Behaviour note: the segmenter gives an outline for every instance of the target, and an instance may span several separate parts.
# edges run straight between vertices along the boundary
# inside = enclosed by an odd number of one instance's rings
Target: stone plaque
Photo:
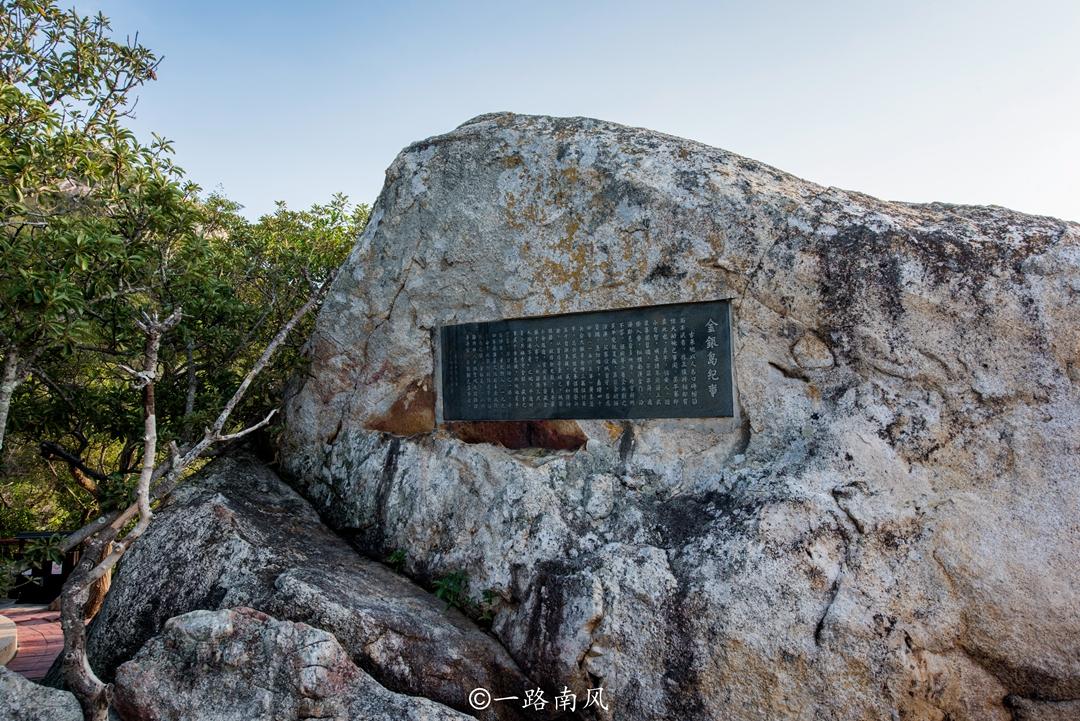
[[[733,416],[730,304],[727,300],[653,306],[443,326],[440,330],[442,416],[444,420],[621,419],[638,418],[725,417]]]

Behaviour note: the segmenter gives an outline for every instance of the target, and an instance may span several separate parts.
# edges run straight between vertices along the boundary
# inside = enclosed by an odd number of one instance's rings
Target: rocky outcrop
[[[7,721],[82,721],[83,715],[78,703],[72,694],[37,684],[12,671],[0,666],[0,719]]]
[[[466,617],[378,563],[365,559],[322,525],[312,508],[266,467],[248,458],[220,458],[180,487],[156,514],[148,530],[124,557],[102,608],[89,627],[88,651],[94,668],[106,681],[173,617],[193,611],[249,607],[283,620],[304,623],[332,634],[360,668],[392,691],[427,697],[452,707],[468,709],[468,695],[475,687],[528,687],[528,680],[498,643]],[[514,718],[514,707],[491,707],[482,718]],[[165,635],[185,633],[183,623]],[[263,674],[263,669],[236,673]]]
[[[472,718],[425,699],[389,692],[355,665],[333,635],[302,623],[280,621],[248,608],[218,611],[196,611],[169,619],[162,632],[117,670],[114,692],[114,709],[127,719],[153,719],[157,721],[184,721],[191,719],[250,721],[258,719],[322,719],[337,721],[454,721]]]
[[[600,718],[765,719],[1050,719],[1080,696],[1080,226],[997,208],[893,203],[813,184],[734,154],[653,132],[596,121],[503,115],[480,116],[448,134],[413,144],[394,161],[373,214],[321,311],[310,346],[311,366],[288,404],[283,464],[327,519],[375,555],[404,548],[407,572],[419,578],[466,573],[473,596],[497,597],[493,629],[521,666],[548,687],[604,688],[612,707]],[[432,333],[440,324],[715,298],[732,298],[738,419],[580,422],[587,443],[577,449],[509,449],[481,430],[466,438],[435,424]]]

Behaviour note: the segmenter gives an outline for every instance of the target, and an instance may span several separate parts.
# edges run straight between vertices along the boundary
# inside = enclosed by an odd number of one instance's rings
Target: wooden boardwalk
[[[46,606],[15,605],[0,609],[0,613],[12,620],[17,625],[18,635],[18,650],[16,656],[7,665],[8,669],[36,681],[44,677],[54,660],[63,649],[63,638],[58,611],[48,611]]]

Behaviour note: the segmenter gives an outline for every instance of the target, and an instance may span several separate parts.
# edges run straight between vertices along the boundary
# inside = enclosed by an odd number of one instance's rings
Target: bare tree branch
[[[226,435],[219,436],[217,442],[229,442],[243,437],[268,425],[277,412],[276,408],[270,411],[267,416],[257,423],[247,428],[235,433]]]
[[[159,351],[163,335],[177,325],[182,317],[181,309],[177,309],[163,321],[154,316],[145,316],[137,325],[146,335],[143,364],[137,383],[142,386],[144,409],[144,448],[143,463],[137,487],[137,524],[109,552],[105,552],[124,525],[114,520],[100,536],[94,539],[84,553],[88,560],[85,564],[80,560],[78,573],[69,578],[61,597],[61,610],[65,645],[64,662],[65,679],[73,689],[81,691],[79,697],[88,720],[106,718],[108,709],[107,687],[94,673],[86,657],[86,633],[84,619],[91,588],[109,573],[126,550],[147,528],[152,518],[150,491],[157,453],[157,432],[155,386]]]
[[[54,441],[44,441],[39,446],[40,455],[46,460],[57,458],[68,464],[70,472],[78,484],[88,492],[92,494],[97,492],[97,483],[107,481],[107,475],[86,465],[79,456],[71,453]]]
[[[90,598],[90,589],[108,574],[127,550],[146,530],[153,516],[151,503],[170,494],[192,463],[205,454],[212,445],[234,441],[268,425],[276,413],[275,408],[256,424],[232,433],[223,432],[230,417],[260,372],[269,364],[275,353],[302,318],[325,297],[334,278],[332,273],[274,336],[213,423],[198,441],[183,449],[170,442],[168,459],[157,465],[157,423],[154,391],[158,370],[158,354],[163,336],[179,322],[181,315],[179,308],[163,321],[154,316],[145,316],[137,324],[146,336],[142,369],[128,369],[143,392],[144,418],[143,460],[137,487],[137,501],[122,511],[102,516],[66,538],[62,546],[66,551],[85,541],[83,556],[65,585],[61,599],[61,615],[65,644],[63,663],[65,679],[80,701],[87,721],[108,721],[109,687],[96,676],[87,659],[84,615]],[[117,541],[123,529],[136,517],[136,525]]]

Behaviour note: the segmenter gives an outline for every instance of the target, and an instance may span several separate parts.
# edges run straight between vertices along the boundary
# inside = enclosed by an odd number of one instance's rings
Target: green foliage
[[[6,552],[5,557],[0,557],[0,598],[10,597],[12,591],[26,584],[41,584],[41,578],[29,576],[29,571],[34,568],[47,568],[50,563],[62,563],[63,555],[61,548],[62,536],[54,535],[50,537],[31,541],[18,559],[14,559],[9,556],[11,547],[2,548]]]
[[[7,458],[4,472],[0,474],[0,537],[10,537],[19,532],[30,530],[64,530],[73,528],[83,513],[83,509],[72,489],[58,482],[38,456],[36,449],[20,442],[13,442],[5,449]]]
[[[6,598],[10,598],[12,593],[21,583],[25,582],[20,574],[25,570],[25,564],[11,560],[0,560],[0,599]]]
[[[367,205],[352,206],[344,195],[336,195],[327,205],[315,205],[306,211],[293,211],[281,202],[274,212],[251,224],[240,216],[236,205],[215,195],[205,201],[199,242],[188,244],[176,258],[183,271],[168,278],[167,287],[171,298],[185,309],[185,318],[163,347],[163,358],[174,357],[177,371],[167,380],[166,401],[176,402],[163,429],[176,436],[199,431],[216,414],[270,339],[308,297],[314,284],[321,283],[342,261],[368,219]],[[301,345],[310,333],[313,315],[304,320],[270,368],[262,374],[237,413],[238,425],[252,422],[276,405],[286,382],[299,366]],[[194,379],[197,403],[188,413],[179,403]]]
[[[155,55],[137,43],[122,45],[110,39],[108,22],[103,16],[83,17],[73,10],[61,12],[53,2],[1,0],[0,23],[0,155],[0,215],[4,224],[0,242],[0,333],[7,353],[15,350],[25,357],[55,348],[68,351],[91,333],[89,317],[119,295],[135,293],[137,281],[144,280],[153,259],[153,236],[172,224],[183,224],[190,193],[179,187],[180,171],[171,163],[169,143],[157,137],[149,146],[140,144],[120,122],[129,113],[133,90],[154,77]]]
[[[478,619],[481,623],[488,624],[494,619],[494,613],[501,598],[494,589],[488,588],[483,591],[482,596],[482,600],[478,605]]]
[[[169,262],[161,264],[139,294],[109,301],[106,313],[78,313],[83,330],[78,342],[39,357],[13,399],[8,467],[13,454],[47,440],[58,442],[106,477],[92,494],[77,484],[58,497],[83,520],[130,502],[140,458],[142,427],[140,398],[118,364],[135,364],[143,342],[134,324],[138,311],[146,306],[185,308],[180,325],[165,338],[160,350],[161,376],[157,386],[158,429],[163,450],[173,440],[181,443],[199,436],[229,398],[271,338],[307,298],[314,284],[323,281],[342,261],[367,220],[368,206],[353,206],[340,194],[327,204],[296,212],[281,204],[275,212],[251,223],[242,217],[237,206],[215,195],[195,205],[197,224],[192,232],[162,236],[155,253]],[[304,320],[257,380],[232,418],[236,428],[254,423],[279,404],[286,383],[302,366],[301,346],[311,330],[313,314]],[[32,526],[6,524],[0,508],[0,534],[44,526],[44,517]],[[70,475],[64,463],[54,460],[51,465],[56,476]],[[34,464],[23,457],[21,473]]]
[[[396,549],[385,558],[385,563],[396,572],[400,573],[404,570],[407,557],[405,551],[401,549]]]
[[[106,512],[125,508],[135,501],[136,493],[137,478],[134,473],[112,473],[106,479],[98,484],[97,501],[101,511]]]
[[[454,607],[468,611],[470,602],[468,594],[469,580],[466,572],[459,570],[450,573],[439,578],[434,581],[434,590],[435,596],[446,603],[446,608]]]
[[[49,563],[63,563],[63,554],[61,550],[62,536],[55,534],[47,538],[33,540],[28,545],[24,556],[26,564],[36,567],[43,567]]]
[[[452,607],[457,608],[475,620],[483,626],[489,626],[494,617],[495,611],[502,598],[495,589],[488,588],[481,592],[481,601],[475,601],[470,597],[469,590],[470,583],[467,573],[461,569],[435,579],[432,585],[432,589],[436,597],[445,602],[447,610]]]
[[[0,300],[0,354],[17,364],[19,386],[12,397],[0,473],[0,535],[36,528],[77,527],[96,514],[127,503],[142,458],[142,406],[123,365],[138,366],[145,340],[135,323],[144,311],[166,315],[179,306],[184,318],[161,344],[156,399],[160,450],[200,436],[280,327],[341,262],[368,219],[369,209],[340,195],[302,211],[281,204],[254,223],[244,218],[238,205],[218,195],[203,197],[172,160],[172,143],[156,135],[145,145],[123,124],[134,103],[134,91],[155,77],[156,56],[137,42],[114,42],[107,19],[59,10],[54,2],[0,0]],[[230,430],[252,424],[280,403],[283,386],[302,367],[301,344],[311,332],[312,313],[293,333],[232,415]],[[35,453],[44,440],[60,445],[77,463],[52,453],[44,460]]]

